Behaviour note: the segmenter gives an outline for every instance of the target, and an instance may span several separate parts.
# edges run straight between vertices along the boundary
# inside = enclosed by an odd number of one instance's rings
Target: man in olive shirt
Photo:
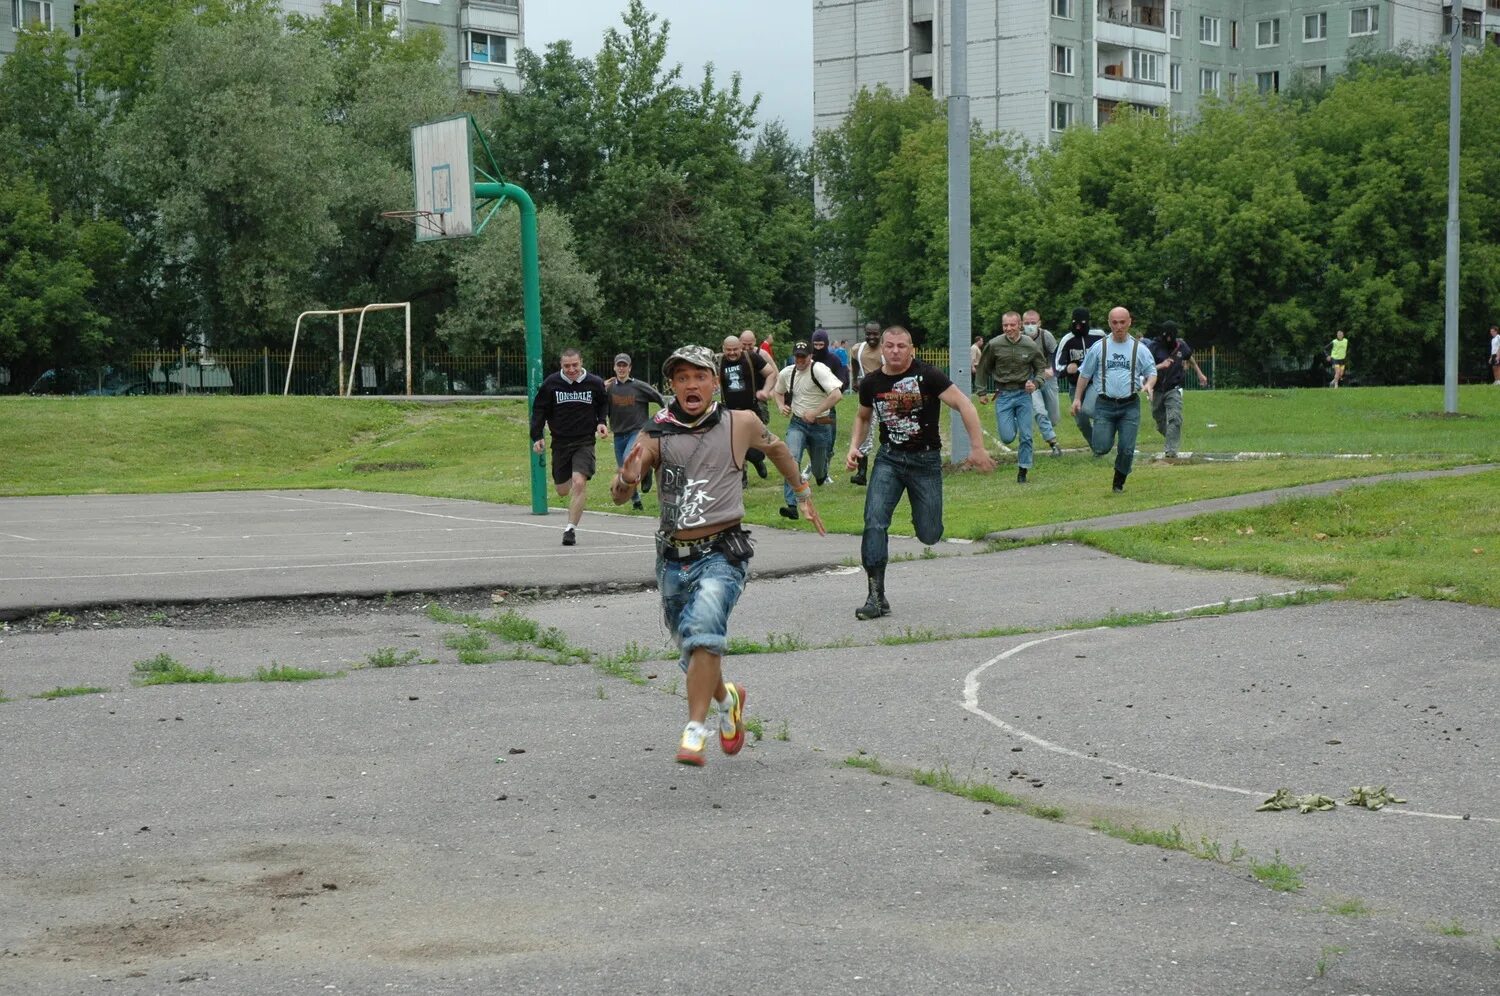
[[[994,395],[998,433],[1002,442],[1008,444],[1020,436],[1017,483],[1026,483],[1033,456],[1031,424],[1034,416],[1031,395],[1040,385],[1047,361],[1037,341],[1022,335],[1020,314],[1011,310],[1002,317],[1002,333],[985,345],[975,372],[976,393],[981,404],[989,403],[982,388],[992,377],[997,388]]]

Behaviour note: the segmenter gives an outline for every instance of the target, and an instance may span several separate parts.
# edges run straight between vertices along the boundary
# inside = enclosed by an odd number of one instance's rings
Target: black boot
[[[850,479],[850,483],[859,486],[867,486],[867,479],[866,472],[867,470],[868,458],[864,456],[857,457],[857,471]]]
[[[1114,473],[1112,489],[1115,493],[1119,493],[1123,492],[1127,475],[1117,470]]]
[[[876,618],[889,614],[891,608],[885,598],[884,589],[885,567],[867,568],[868,597],[865,604],[855,610],[856,619],[867,620]]]
[[[647,469],[644,474],[641,482],[640,489],[641,493],[648,493],[652,490],[653,482],[653,470]]]

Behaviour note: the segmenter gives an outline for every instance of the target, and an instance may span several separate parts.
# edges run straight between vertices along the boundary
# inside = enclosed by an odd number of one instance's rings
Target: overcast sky
[[[809,144],[812,132],[812,0],[646,0],[646,8],[670,23],[668,61],[682,64],[684,81],[691,85],[701,80],[703,64],[713,62],[717,78],[726,86],[732,73],[739,71],[746,100],[758,92],[762,97],[757,120],[761,124],[779,117],[798,144]],[[525,0],[525,44],[539,53],[554,40],[571,40],[575,54],[592,58],[600,49],[606,27],[620,27],[626,0]]]

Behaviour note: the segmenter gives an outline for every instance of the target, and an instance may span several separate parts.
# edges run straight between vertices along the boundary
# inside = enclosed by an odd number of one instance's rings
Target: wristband
[[[637,486],[640,482],[639,479],[632,481],[624,477],[623,472],[617,472],[616,476],[621,482],[633,487]]]
[[[812,496],[812,488],[810,484],[804,483],[800,489],[793,489],[792,494],[798,501],[809,500]]]

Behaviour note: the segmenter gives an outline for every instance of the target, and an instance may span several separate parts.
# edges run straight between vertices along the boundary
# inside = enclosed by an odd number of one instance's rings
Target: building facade
[[[522,0],[281,0],[284,12],[317,16],[330,4],[351,3],[366,17],[383,16],[393,29],[402,33],[427,28],[436,29],[444,40],[446,62],[456,68],[458,86],[470,92],[496,92],[502,88],[514,90],[520,86],[515,58],[525,38]],[[58,30],[78,36],[80,21],[78,0],[0,0],[0,4],[10,8],[4,21],[0,21],[0,62],[14,50],[18,32],[29,29]]]
[[[1252,87],[1261,92],[1279,91],[1301,77],[1320,80],[1343,71],[1352,57],[1366,52],[1438,45],[1447,35],[1454,0],[967,0],[967,68],[971,114],[985,130],[1012,133],[1034,144],[1051,141],[1069,127],[1104,125],[1122,106],[1192,117],[1202,99]],[[814,0],[814,125],[818,130],[838,127],[858,91],[883,85],[901,96],[920,86],[942,100],[949,91],[949,0]],[[1458,0],[1470,43],[1500,44],[1500,0]],[[820,285],[817,296],[818,321],[831,330],[852,330],[863,321]]]

